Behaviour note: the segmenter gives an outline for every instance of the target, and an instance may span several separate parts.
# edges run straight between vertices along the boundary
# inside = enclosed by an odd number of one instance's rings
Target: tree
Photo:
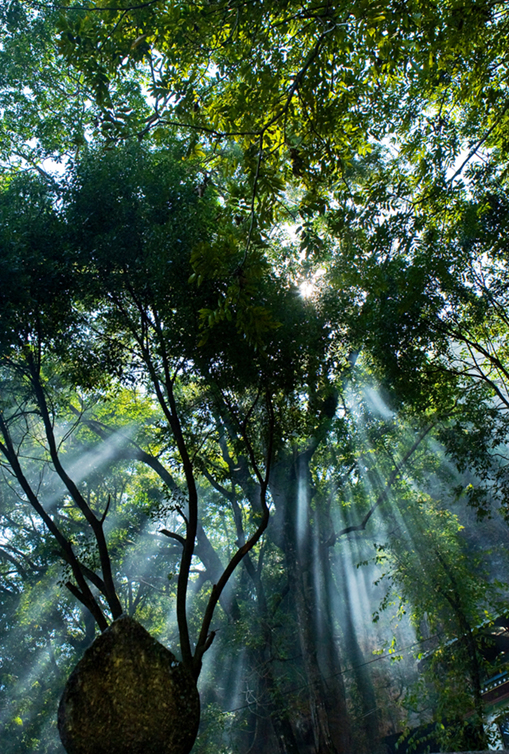
[[[94,93],[82,75],[66,66],[55,45],[59,10],[15,1],[3,4],[0,14],[0,27],[2,35],[2,49],[0,55],[0,74],[1,78],[0,97],[3,116],[3,123],[0,138],[0,157],[3,173],[19,170],[36,172],[50,182],[56,165],[63,166],[70,159],[77,157],[91,139],[99,139],[101,133],[108,130],[108,123],[95,103]],[[146,113],[145,102],[138,83],[125,76],[112,100],[117,108],[127,107],[132,116],[137,110],[142,120]]]
[[[117,585],[125,557],[108,522],[122,515],[122,496],[113,498],[106,483],[94,489],[72,469],[72,445],[91,434],[112,445],[112,458],[145,464],[158,476],[184,525],[184,532],[161,530],[182,548],[176,594],[176,609],[182,659],[196,680],[200,672],[203,655],[215,636],[210,629],[214,609],[234,568],[259,539],[268,523],[268,490],[275,506],[274,537],[285,553],[289,570],[300,584],[299,562],[307,553],[297,544],[302,524],[295,520],[294,495],[314,452],[325,437],[336,403],[327,359],[338,360],[337,348],[331,352],[332,325],[320,310],[306,306],[293,287],[264,272],[264,262],[245,271],[238,298],[215,328],[203,328],[204,305],[217,296],[214,283],[184,286],[191,273],[192,246],[209,233],[213,244],[212,217],[217,227],[219,207],[196,191],[185,165],[178,166],[172,154],[132,151],[90,158],[77,168],[68,192],[60,195],[58,206],[50,188],[28,180],[13,181],[4,196],[4,263],[12,283],[4,288],[2,454],[19,494],[35,511],[57,542],[70,571],[66,587],[91,612],[101,631],[124,611]],[[224,571],[198,517],[200,485],[212,485],[232,508],[238,543]],[[334,746],[329,719],[321,713],[326,694],[313,635],[309,633],[312,616],[304,581],[296,603],[300,611],[301,647],[311,677],[310,702],[319,747]],[[112,401],[120,389],[149,394],[157,410],[156,426],[142,444],[123,433],[117,417],[114,427],[101,421],[102,405]],[[187,605],[193,552],[201,559],[213,583],[195,639],[191,640]],[[296,325],[305,321],[316,329],[312,349]],[[305,441],[288,452],[286,434],[296,428]],[[40,483],[48,475],[56,486],[52,497]],[[100,464],[100,453],[89,458],[92,468]]]
[[[151,129],[163,140],[175,129],[190,136],[190,148],[211,146],[218,159],[210,161],[231,174],[241,166],[247,202],[260,228],[273,225],[289,184],[298,189],[304,243],[312,217],[336,206],[346,193],[355,202],[356,182],[350,167],[361,157],[376,154],[388,141],[393,144],[389,171],[386,158],[381,164],[393,197],[366,189],[358,194],[361,206],[375,213],[402,199],[398,184],[407,180],[413,206],[416,199],[436,208],[461,181],[464,168],[482,152],[484,159],[505,160],[504,137],[508,106],[502,73],[507,33],[507,15],[502,3],[473,2],[455,3],[331,3],[227,3],[219,2],[135,5],[90,5],[82,11],[70,2],[61,17],[60,50],[67,60],[87,77],[106,113],[115,108],[109,95],[134,67],[146,80],[154,110],[141,130],[137,118],[131,123],[120,114],[120,133],[145,134]]]
[[[348,692],[344,682],[345,646],[352,655],[363,715],[371,712],[375,695],[361,671],[361,648],[351,623],[346,586],[336,576],[333,549],[340,535],[366,531],[437,424],[460,468],[476,457],[472,426],[483,452],[476,470],[489,483],[505,480],[493,457],[505,438],[505,421],[486,401],[505,375],[504,262],[493,242],[505,220],[497,165],[505,165],[506,94],[503,73],[507,17],[499,3],[330,4],[153,3],[137,6],[120,3],[27,10],[13,3],[4,17],[7,32],[2,97],[12,131],[6,143],[48,174],[38,160],[50,154],[71,155],[68,183],[15,180],[4,188],[2,323],[4,346],[4,457],[34,507],[53,483],[57,512],[36,507],[65,552],[68,584],[102,628],[127,605],[134,611],[145,603],[156,625],[163,608],[144,594],[130,532],[138,534],[149,511],[159,523],[158,555],[153,557],[153,578],[164,578],[164,558],[180,576],[161,592],[176,599],[182,658],[197,677],[203,652],[213,639],[212,615],[218,601],[234,627],[253,614],[261,625],[248,650],[273,746],[295,751],[311,742],[318,751],[349,751]],[[417,428],[416,438],[391,428],[357,395],[357,409],[371,429],[367,446],[345,396],[362,369],[372,370],[387,390],[389,406]],[[494,186],[491,198],[473,190],[476,178],[463,169],[483,151]],[[45,86],[35,87],[35,73],[10,53],[21,40],[23,54],[30,40],[32,58],[44,64]],[[95,469],[94,484],[67,472],[68,461],[82,449]],[[300,709],[298,723],[281,701],[287,680],[297,685],[299,672],[306,681],[296,698]],[[341,489],[351,492],[355,514],[330,529]],[[246,606],[227,578],[244,556],[238,582],[256,606]],[[301,659],[286,673],[277,664],[280,656],[300,653]],[[111,463],[101,477],[98,455],[103,446],[111,449]],[[109,155],[88,154],[84,139],[110,147]],[[289,636],[275,639],[274,629],[284,613]],[[290,219],[299,244],[289,243],[282,225]],[[487,248],[490,261],[480,272],[474,257]],[[474,376],[466,350],[483,355]],[[130,480],[115,490],[111,480],[122,471]],[[303,278],[315,293],[306,300],[300,295]],[[53,48],[55,22],[60,28],[60,53]],[[480,496],[476,478],[461,479]],[[279,578],[267,576],[266,563],[274,564]],[[484,383],[484,392],[470,390],[471,380]],[[458,367],[458,342],[468,368]],[[119,140],[131,144],[125,151],[112,148]],[[36,147],[28,141],[34,128],[39,135]],[[134,488],[136,506],[124,501]]]
[[[483,725],[484,707],[482,696],[483,680],[488,672],[481,628],[494,618],[500,608],[494,587],[480,577],[482,562],[458,536],[461,526],[455,516],[442,506],[421,500],[418,507],[413,503],[401,510],[401,522],[398,533],[387,546],[379,545],[378,557],[392,586],[382,603],[382,609],[386,609],[394,597],[411,611],[411,617],[418,629],[418,638],[425,638],[423,631],[433,638],[427,653],[419,653],[430,688],[426,689],[421,683],[408,700],[409,704],[422,705],[427,695],[433,694],[438,740],[445,746],[460,749],[486,748],[487,740]],[[477,557],[474,568],[470,562]]]
[[[182,466],[182,482],[188,498],[174,507],[185,523],[184,533],[168,532],[182,549],[176,595],[181,657],[195,681],[200,673],[202,656],[214,638],[209,628],[214,609],[234,567],[259,538],[268,522],[265,472],[251,450],[251,460],[260,482],[259,514],[245,542],[239,546],[209,595],[198,637],[191,644],[187,610],[190,570],[197,537],[208,543],[199,521],[197,479],[191,454],[192,438],[185,437],[187,416],[178,406],[192,388],[188,373],[192,334],[179,327],[173,313],[178,304],[178,317],[193,316],[189,303],[184,306],[182,280],[190,276],[189,255],[193,237],[200,237],[206,224],[207,206],[199,214],[199,198],[188,176],[173,170],[169,156],[154,157],[143,184],[143,157],[132,153],[116,160],[116,173],[103,172],[114,164],[107,157],[91,171],[94,181],[79,191],[76,185],[73,211],[89,222],[91,236],[81,235],[79,248],[72,254],[72,239],[56,209],[49,189],[34,182],[15,181],[4,196],[3,262],[12,285],[3,288],[2,328],[3,386],[0,446],[8,472],[13,476],[18,493],[31,506],[53,536],[72,574],[66,583],[72,594],[91,612],[101,631],[124,611],[115,582],[118,577],[107,518],[120,510],[111,511],[111,498],[94,492],[66,460],[67,430],[61,429],[66,414],[75,415],[76,427],[85,426],[107,439],[112,428],[86,419],[86,400],[72,389],[73,383],[85,390],[105,390],[117,374],[127,383],[142,370],[167,423],[161,435],[171,437]],[[171,495],[183,495],[169,470],[155,456],[129,441],[118,455],[147,464],[160,478]],[[102,171],[103,202],[93,215],[87,202],[92,186],[97,199],[97,170]],[[57,481],[53,499],[42,485],[49,468]],[[167,188],[163,192],[160,174],[155,185],[149,182],[158,167],[167,175]],[[126,212],[129,216],[129,233],[125,233]],[[94,249],[87,248],[88,236],[93,239]],[[77,437],[70,424],[68,437]],[[116,236],[112,255],[112,233]]]

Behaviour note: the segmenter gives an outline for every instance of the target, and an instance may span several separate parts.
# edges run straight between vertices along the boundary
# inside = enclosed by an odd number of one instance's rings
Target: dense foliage
[[[507,608],[508,429],[507,78],[508,13],[504,3],[470,0],[243,2],[237,0],[38,2],[13,0],[0,9],[0,162],[0,699],[5,752],[58,752],[54,715],[66,676],[94,635],[126,612],[174,650],[200,684],[203,721],[194,752],[338,753],[387,751],[402,730],[415,741],[428,734],[447,750],[484,748],[490,735],[484,683],[505,665],[495,635]]]

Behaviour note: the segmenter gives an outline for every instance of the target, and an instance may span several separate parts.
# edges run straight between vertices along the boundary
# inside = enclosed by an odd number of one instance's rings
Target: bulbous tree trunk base
[[[193,678],[168,650],[153,638],[140,624],[128,617],[121,617],[93,642],[73,671],[66,685],[59,705],[58,726],[61,739],[68,754],[189,754],[197,734],[200,714],[199,696]]]

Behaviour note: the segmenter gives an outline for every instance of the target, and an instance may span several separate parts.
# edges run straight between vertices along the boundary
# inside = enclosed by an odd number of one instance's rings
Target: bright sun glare
[[[305,279],[300,282],[298,287],[300,294],[303,298],[310,298],[317,294],[321,279],[325,273],[325,269],[320,268],[314,272],[311,277]]]
[[[309,298],[315,293],[316,289],[316,285],[313,281],[305,280],[299,285],[299,289],[300,295],[304,298]]]

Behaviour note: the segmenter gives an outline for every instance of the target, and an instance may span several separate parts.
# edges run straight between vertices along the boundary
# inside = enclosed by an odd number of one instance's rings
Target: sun
[[[317,287],[315,283],[311,280],[305,280],[299,284],[298,288],[301,296],[306,299],[311,297],[316,293]]]
[[[317,296],[319,289],[323,287],[323,279],[326,272],[325,268],[319,267],[308,277],[301,279],[301,281],[298,285],[299,292],[302,298],[307,299]]]

